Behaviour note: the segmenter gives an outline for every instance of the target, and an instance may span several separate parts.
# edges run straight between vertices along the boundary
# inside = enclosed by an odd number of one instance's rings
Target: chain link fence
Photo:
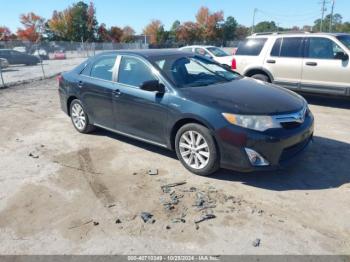
[[[0,88],[2,88],[16,84],[41,79],[52,77],[64,71],[70,70],[82,62],[89,57],[101,52],[114,50],[127,49],[144,49],[149,46],[142,43],[143,42],[127,43],[90,43],[68,42],[43,42],[35,43],[23,41],[8,41],[0,42]]]

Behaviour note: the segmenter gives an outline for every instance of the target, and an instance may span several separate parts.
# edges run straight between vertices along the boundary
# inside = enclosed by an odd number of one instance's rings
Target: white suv
[[[349,60],[350,52],[350,34],[308,33],[289,34],[273,33],[262,33],[252,35],[239,44],[235,57],[236,66],[235,70],[243,75],[268,82],[274,83],[293,90],[306,92],[321,93],[350,96],[350,64]]]

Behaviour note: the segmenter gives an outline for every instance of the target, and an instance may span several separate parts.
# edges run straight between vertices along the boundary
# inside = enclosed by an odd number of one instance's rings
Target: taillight
[[[60,73],[56,78],[56,79],[58,82],[59,83],[63,82],[63,77]]]
[[[231,68],[232,70],[236,70],[237,68],[236,60],[234,57],[232,61]]]

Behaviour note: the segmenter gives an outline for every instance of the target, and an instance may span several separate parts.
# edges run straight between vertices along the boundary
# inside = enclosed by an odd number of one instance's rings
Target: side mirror
[[[345,61],[349,60],[349,55],[343,52],[337,52],[335,56],[335,59],[339,59],[340,60]]]
[[[165,93],[165,86],[157,80],[152,80],[148,81],[145,81],[140,87],[140,89],[147,91],[154,92],[162,94]]]

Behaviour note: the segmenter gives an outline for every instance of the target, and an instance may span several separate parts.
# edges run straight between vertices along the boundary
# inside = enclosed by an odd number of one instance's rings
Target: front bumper
[[[288,129],[281,128],[268,130],[264,132],[260,132],[246,129],[231,125],[225,127],[216,131],[215,136],[219,146],[220,152],[220,163],[221,167],[242,172],[247,172],[279,169],[280,167],[285,165],[306,148],[310,141],[312,140],[314,128],[314,119],[311,113],[310,113],[302,124],[296,128]],[[257,152],[269,162],[269,166],[253,166],[250,162],[244,148],[249,148],[254,150]]]

